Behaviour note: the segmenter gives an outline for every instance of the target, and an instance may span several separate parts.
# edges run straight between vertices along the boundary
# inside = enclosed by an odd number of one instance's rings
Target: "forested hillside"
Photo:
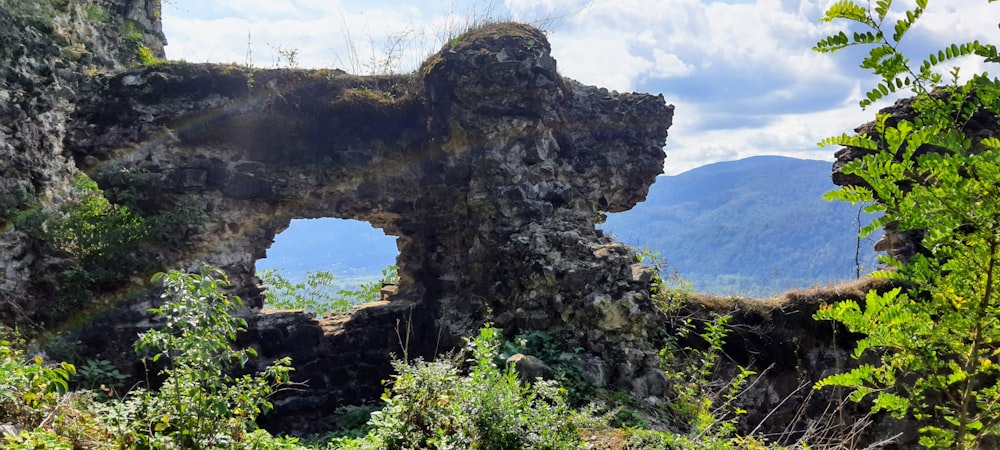
[[[647,200],[629,211],[608,216],[604,229],[627,244],[656,251],[697,291],[725,295],[770,296],[785,290],[856,278],[855,251],[857,247],[858,208],[843,202],[827,202],[820,197],[832,188],[830,162],[771,156],[763,156],[708,165],[674,176],[661,176],[651,188]],[[862,274],[870,272],[877,263],[871,238],[860,242]]]

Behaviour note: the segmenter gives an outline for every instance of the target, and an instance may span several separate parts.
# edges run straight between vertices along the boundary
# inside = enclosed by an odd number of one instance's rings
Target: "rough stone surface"
[[[239,341],[258,350],[257,366],[291,355],[304,390],[284,391],[274,400],[278,410],[264,419],[269,429],[324,432],[337,406],[378,398],[392,358],[433,357],[453,347],[488,319],[510,333],[538,329],[565,337],[567,347],[585,349],[579,356],[583,377],[596,384],[626,389],[652,406],[671,388],[657,367],[659,338],[672,331],[672,319],[655,313],[648,294],[653,272],[637,264],[633,252],[594,229],[606,212],[626,210],[642,199],[663,164],[662,148],[673,112],[661,97],[607,91],[560,77],[544,36],[532,28],[513,25],[484,28],[443,49],[410,77],[352,77],[340,71],[275,70],[250,72],[234,66],[169,64],[126,70],[136,55],[121,40],[120,27],[128,21],[141,33],[141,43],[161,55],[163,43],[155,0],[99,0],[111,16],[101,24],[87,19],[76,2],[69,2],[48,24],[5,7],[30,3],[0,0],[0,291],[0,323],[76,330],[90,358],[131,359],[134,334],[155,325],[146,312],[158,299],[146,273],[131,273],[120,292],[102,292],[96,303],[66,316],[51,313],[61,305],[44,281],[69,265],[69,255],[49,253],[16,225],[17,219],[40,203],[55,207],[72,201],[70,185],[75,171],[86,170],[114,202],[127,203],[146,216],[186,205],[203,212],[201,219],[169,229],[168,245],[135,250],[160,269],[193,268],[208,263],[225,268],[251,307],[245,312],[250,328]],[[864,296],[866,285],[818,293],[794,293],[774,302],[692,301],[678,315],[709,320],[711,312],[734,313],[726,356],[764,374],[740,400],[749,412],[740,424],[744,433],[755,429],[793,444],[815,424],[823,424],[841,399],[827,391],[812,392],[810,385],[849,360],[851,337],[810,318],[821,303]],[[383,301],[319,320],[305,312],[263,310],[253,266],[292,218],[348,217],[369,222],[398,237],[400,284],[383,290]],[[885,430],[908,429],[881,416],[869,441]],[[838,153],[838,167],[858,153]],[[688,346],[704,345],[690,332]],[[847,417],[865,417],[864,411],[847,411]]]
[[[859,337],[834,322],[817,322],[812,318],[821,306],[847,300],[861,302],[870,290],[884,292],[897,286],[885,279],[862,279],[853,283],[788,292],[778,297],[764,300],[712,297],[694,294],[675,317],[692,319],[695,323],[711,320],[714,314],[731,314],[730,332],[723,347],[724,356],[717,367],[713,380],[730,381],[738,373],[737,364],[755,371],[736,403],[748,413],[739,419],[738,427],[741,433],[756,432],[779,444],[793,446],[802,439],[809,443],[837,442],[845,448],[867,448],[870,444],[888,439],[901,430],[905,433],[878,448],[907,449],[917,447],[914,424],[895,420],[887,414],[869,415],[870,405],[848,401],[846,390],[831,388],[817,390],[812,387],[824,377],[853,368],[860,363],[875,363],[873,360],[856,361],[851,355]],[[681,347],[704,348],[706,342],[695,333],[689,333],[680,342]],[[669,334],[674,320],[668,318],[666,325]]]
[[[13,226],[18,216],[36,207],[35,200],[55,206],[73,200],[69,194],[76,168],[64,145],[75,104],[84,97],[92,75],[123,70],[135,59],[135,48],[124,44],[119,29],[129,23],[155,55],[162,56],[164,40],[159,21],[158,2],[150,0],[107,0],[94,3],[109,13],[104,21],[89,20],[79,2],[24,2],[17,0],[0,1],[0,320],[6,323],[18,321],[25,325],[39,325],[44,319],[37,312],[55,308],[50,291],[38,286],[46,274],[58,271],[64,264],[64,255],[40,254],[37,242]]]
[[[67,150],[105,189],[128,188],[139,193],[148,214],[179,205],[192,205],[206,213],[203,223],[184,230],[180,244],[157,255],[174,266],[189,267],[205,262],[224,268],[250,306],[261,306],[253,267],[275,237],[294,218],[336,217],[364,220],[399,238],[399,298],[427,304],[426,311],[441,328],[445,349],[491,318],[510,332],[523,329],[580,329],[576,343],[614,362],[615,380],[626,385],[653,349],[642,343],[653,316],[648,278],[633,279],[634,253],[595,230],[605,211],[623,211],[641,201],[663,164],[662,148],[673,110],[659,97],[642,94],[618,94],[560,78],[543,34],[527,26],[501,25],[469,33],[462,42],[429,59],[416,77],[353,78],[326,71],[263,71],[254,73],[251,87],[245,72],[224,66],[173,64],[146,68],[95,81],[94,93],[76,109]],[[581,331],[598,328],[606,333],[594,338]],[[619,350],[624,346],[644,349],[632,356]]]
[[[401,359],[414,357],[406,343],[414,347],[433,340],[435,336],[428,333],[434,324],[425,321],[428,316],[422,304],[406,301],[371,303],[349,314],[341,314],[317,320],[310,314],[299,311],[262,310],[248,319],[250,331],[240,337],[240,343],[254,347],[260,357],[252,361],[251,369],[262,369],[277,358],[290,356],[296,369],[293,379],[306,385],[277,393],[273,400],[276,412],[262,417],[261,424],[273,430],[302,433],[322,433],[334,428],[329,420],[339,406],[374,402],[384,390],[380,377],[385,378],[391,373],[391,356]]]
[[[12,45],[1,45],[5,64],[4,116],[4,177],[3,205],[14,212],[28,208],[27,198],[56,203],[77,169],[94,178],[112,202],[127,204],[145,217],[184,207],[202,212],[198,219],[166,231],[166,244],[134,250],[160,269],[194,269],[205,263],[223,268],[248,306],[248,345],[260,346],[265,360],[290,353],[309,388],[281,399],[282,417],[310,422],[344,403],[378,396],[393,353],[429,357],[459,344],[489,319],[511,334],[524,330],[570,331],[566,346],[582,348],[601,361],[601,379],[624,390],[657,359],[647,332],[657,320],[649,294],[650,276],[634,267],[635,253],[594,229],[608,211],[625,211],[643,199],[664,164],[663,147],[674,111],[661,96],[613,92],[561,78],[543,33],[526,25],[498,24],[470,32],[429,59],[413,76],[357,77],[338,71],[275,70],[248,72],[242,67],[168,62],[104,75],[123,66],[108,59],[109,47],[95,44],[91,61],[108,60],[107,66],[68,65],[63,58],[84,61],[82,53],[41,44],[25,62]],[[264,312],[254,264],[293,218],[346,217],[366,221],[399,238],[398,293],[352,314],[318,321],[301,313]],[[130,288],[105,294],[92,307],[72,312],[87,322],[77,336],[93,355],[127,355],[135,333],[153,325],[145,311],[158,299],[147,273],[135,273],[121,281]],[[8,227],[2,237],[4,270],[13,271],[0,287],[7,318],[68,324],[73,318],[49,315],[40,279],[60,268],[61,255],[48,255],[15,227]],[[19,26],[0,28],[6,42],[45,43],[50,38]],[[146,2],[123,2],[112,13],[149,12]],[[51,71],[64,65],[74,83],[62,83]],[[154,16],[134,20],[135,24],[157,24]]]
[[[544,361],[537,357],[518,353],[507,358],[506,363],[513,364],[517,371],[519,376],[523,381],[532,382],[538,378],[547,379],[551,379],[553,372],[551,368]]]

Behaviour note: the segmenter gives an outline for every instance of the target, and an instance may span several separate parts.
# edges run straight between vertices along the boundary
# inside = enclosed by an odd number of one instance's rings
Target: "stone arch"
[[[274,334],[263,342],[309,341],[285,348],[311,349],[300,357],[336,359],[331,351],[360,344],[383,359],[378,370],[387,370],[387,351],[397,345],[392,325],[401,318],[413,322],[417,354],[428,354],[441,345],[453,344],[489,319],[511,332],[521,329],[567,329],[573,341],[604,361],[603,382],[627,387],[656,361],[655,348],[646,340],[654,309],[649,298],[649,270],[637,265],[632,251],[595,230],[605,211],[624,211],[643,199],[664,164],[663,147],[674,109],[656,95],[611,92],[560,77],[543,33],[520,24],[491,24],[466,34],[427,60],[417,73],[402,76],[356,77],[338,71],[272,70],[248,73],[236,66],[167,64],[143,68],[93,82],[94,95],[79,106],[67,146],[78,163],[106,189],[127,188],[140,192],[146,214],[185,204],[205,212],[203,221],[175,229],[177,246],[154,250],[167,267],[187,267],[204,261],[224,268],[251,306],[261,306],[252,265],[291,218],[333,217],[363,220],[399,238],[400,293],[391,303],[365,309],[341,321],[313,323],[299,316],[252,317],[257,333]],[[319,392],[341,400],[351,371],[337,365],[343,379],[316,372]]]

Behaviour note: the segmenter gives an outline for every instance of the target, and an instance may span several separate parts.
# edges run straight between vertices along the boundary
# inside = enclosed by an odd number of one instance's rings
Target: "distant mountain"
[[[768,296],[790,289],[851,279],[856,276],[855,250],[857,246],[858,207],[846,203],[825,201],[820,197],[835,186],[830,181],[831,162],[771,156],[759,156],[736,161],[711,164],[674,176],[660,176],[651,188],[646,201],[625,213],[609,214],[603,229],[625,243],[657,251],[696,291],[724,295]],[[870,272],[877,264],[872,241],[867,239],[861,243],[861,259],[864,273]],[[866,224],[871,219],[862,217]]]

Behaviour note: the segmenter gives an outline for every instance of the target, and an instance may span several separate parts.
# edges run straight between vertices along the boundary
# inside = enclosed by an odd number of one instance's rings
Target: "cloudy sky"
[[[848,131],[873,117],[874,109],[860,111],[857,103],[874,80],[856,67],[861,54],[823,55],[810,51],[815,42],[843,26],[817,21],[832,0],[740,0],[718,1],[688,0],[439,0],[165,0],[163,18],[168,58],[195,62],[244,63],[250,58],[256,67],[289,67],[288,55],[294,53],[294,65],[305,68],[338,67],[358,75],[389,70],[408,72],[472,19],[506,18],[538,24],[547,31],[561,74],[585,83],[622,91],[660,93],[677,108],[666,147],[666,173],[675,174],[703,164],[765,154],[831,160],[834,149],[815,146],[820,138]],[[974,39],[1000,44],[1000,3],[989,4],[986,0],[930,0],[928,11],[903,44],[911,58],[918,60],[943,44]],[[962,61],[963,73],[987,70],[996,75],[1000,70]]]

